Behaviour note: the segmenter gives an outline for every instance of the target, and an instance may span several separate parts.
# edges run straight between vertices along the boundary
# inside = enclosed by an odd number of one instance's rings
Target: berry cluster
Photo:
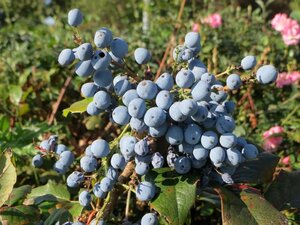
[[[241,162],[257,158],[258,150],[254,145],[249,143],[242,137],[238,137],[234,134],[235,122],[232,116],[235,106],[233,101],[227,100],[228,92],[238,89],[245,83],[255,78],[259,83],[266,84],[274,82],[277,77],[277,72],[273,65],[263,65],[255,72],[257,62],[255,56],[248,56],[242,59],[240,67],[229,67],[237,72],[228,76],[225,84],[218,80],[219,75],[210,74],[198,55],[201,49],[200,36],[198,32],[190,32],[186,34],[184,44],[176,47],[173,52],[174,65],[171,73],[165,72],[156,79],[150,79],[139,80],[125,74],[115,74],[115,67],[124,65],[124,58],[128,52],[128,45],[122,38],[114,37],[111,31],[104,27],[96,31],[94,38],[94,43],[84,43],[73,49],[63,49],[58,58],[59,65],[66,66],[72,64],[74,60],[78,59],[74,72],[81,77],[92,77],[92,81],[82,85],[81,92],[84,97],[93,99],[87,108],[87,114],[96,115],[106,112],[110,114],[112,121],[126,129],[130,126],[132,134],[122,134],[118,140],[117,148],[103,139],[98,139],[85,149],[85,153],[80,160],[80,171],[74,171],[67,178],[67,185],[71,188],[86,187],[79,195],[79,203],[89,210],[95,198],[104,199],[118,182],[118,178],[129,162],[135,161],[135,174],[142,176],[148,173],[151,165],[154,169],[167,165],[180,174],[186,174],[193,170],[205,170],[208,178],[223,183],[231,184],[235,182],[231,177]],[[150,201],[157,193],[155,185],[147,180],[134,184],[136,196],[139,201]],[[42,142],[41,147],[47,149],[53,149],[60,157],[56,164],[55,169],[61,173],[65,172],[63,168],[57,169],[58,165],[70,165],[74,159],[73,155],[66,161],[62,154],[70,151],[65,150],[61,153],[57,152],[58,146],[53,147],[48,140]],[[105,176],[95,182],[92,187],[85,185],[85,181],[103,165],[107,158],[110,158],[110,164],[107,168]],[[147,64],[151,59],[151,53],[146,48],[137,48],[134,53],[134,59],[139,65]],[[68,15],[68,23],[72,26],[79,26],[84,18],[78,9],[72,9]],[[157,224],[158,220],[155,213],[148,213],[139,221],[143,225]],[[150,143],[164,140],[169,146],[167,151],[161,150],[157,151]],[[105,224],[101,214],[98,214],[91,224]],[[239,72],[253,71],[246,79],[242,79]],[[40,166],[39,156],[34,156],[33,165]]]

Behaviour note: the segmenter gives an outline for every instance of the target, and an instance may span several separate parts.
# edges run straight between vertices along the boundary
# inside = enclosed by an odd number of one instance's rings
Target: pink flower
[[[277,136],[284,132],[284,128],[280,126],[275,126],[271,128],[263,133],[263,137],[264,141],[263,147],[265,150],[270,152],[276,150],[279,146],[282,143],[283,139],[281,136]]]
[[[284,30],[285,27],[287,22],[289,21],[287,20],[290,20],[287,15],[287,14],[282,13],[278,13],[278,15],[277,13],[273,19],[272,18],[271,24],[272,26],[275,30],[280,32]]]
[[[286,165],[289,165],[290,161],[290,156],[287,156],[282,159],[282,163]]]
[[[281,32],[283,40],[286,45],[297,45],[300,41],[300,27],[297,21],[295,20],[290,19],[286,24],[286,25],[283,31]]]
[[[277,79],[276,82],[276,86],[279,88],[283,88],[281,87],[291,85],[297,82],[300,78],[300,73],[298,71],[294,71],[289,73],[285,72],[279,74]]]
[[[271,152],[277,149],[281,143],[282,143],[283,139],[282,137],[271,137],[266,139],[265,140],[263,146],[263,147],[266,151]]]
[[[222,18],[220,14],[219,13],[215,13],[213,14],[212,14],[208,16],[205,19],[204,17],[203,23],[208,24],[209,24],[210,27],[215,28],[220,27],[222,24]]]
[[[192,31],[197,32],[199,32],[200,26],[198,23],[194,23],[192,26]]]

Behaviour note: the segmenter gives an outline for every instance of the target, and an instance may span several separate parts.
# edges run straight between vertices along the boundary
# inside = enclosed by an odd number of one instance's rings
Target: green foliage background
[[[59,67],[57,57],[61,49],[76,47],[72,35],[74,31],[66,23],[66,15],[70,8],[80,8],[85,15],[83,24],[78,31],[85,41],[92,41],[95,30],[103,26],[110,27],[116,36],[122,36],[129,44],[130,52],[127,63],[136,71],[142,75],[143,69],[134,64],[132,52],[136,47],[145,46],[151,51],[153,59],[150,68],[155,73],[161,60],[176,23],[180,27],[173,44],[182,43],[184,36],[191,28],[194,23],[198,23],[210,13],[219,12],[223,18],[223,24],[220,28],[214,29],[201,24],[202,49],[201,58],[212,73],[220,73],[230,65],[239,65],[241,59],[248,54],[256,55],[258,59],[276,65],[279,71],[299,71],[300,59],[299,46],[285,46],[279,34],[270,27],[270,20],[276,12],[285,12],[300,22],[300,1],[234,1],[224,0],[220,1],[196,0],[187,1],[181,21],[176,21],[181,0],[167,1],[152,0],[149,5],[145,5],[144,1],[94,0],[85,1],[81,0],[73,1],[54,0],[47,7],[42,0],[36,1],[24,0],[20,1],[2,0],[0,4],[0,151],[11,148],[18,174],[16,186],[27,184],[34,186],[44,184],[49,178],[63,184],[63,178],[47,170],[33,170],[30,164],[30,159],[35,153],[34,145],[52,132],[58,134],[60,141],[67,145],[80,156],[90,141],[103,134],[103,130],[109,118],[90,117],[85,114],[73,114],[63,118],[62,111],[73,103],[81,99],[80,86],[86,81],[75,76],[71,67],[67,69]],[[300,168],[299,148],[300,144],[300,97],[298,84],[279,89],[273,85],[262,88],[258,85],[254,85],[251,90],[243,88],[231,97],[238,103],[248,90],[254,103],[254,109],[249,106],[249,99],[241,102],[236,111],[237,128],[236,133],[259,145],[263,144],[262,133],[276,124],[284,127],[286,131],[284,141],[276,153],[281,157],[290,155],[291,163],[286,169],[295,170]],[[213,224],[220,223],[220,214],[207,203],[202,203],[199,209],[195,209],[195,220]],[[66,80],[70,75],[72,78],[56,114],[54,122],[50,125],[48,123],[53,107]],[[143,33],[143,13],[149,13],[149,30]],[[43,23],[44,19],[49,16],[54,17],[55,23],[52,27]],[[297,213],[286,211],[290,218],[297,219]],[[165,69],[171,69],[172,63],[169,59]],[[106,133],[106,138],[112,140],[114,136]]]

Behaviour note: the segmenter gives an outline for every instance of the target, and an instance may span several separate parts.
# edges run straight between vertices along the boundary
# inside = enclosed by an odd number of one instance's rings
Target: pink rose
[[[283,31],[281,32],[283,40],[286,45],[297,45],[300,41],[300,27],[297,21],[296,20],[292,20],[290,19],[286,25]]]
[[[215,13],[213,14],[212,14],[208,16],[205,19],[204,17],[203,23],[208,24],[209,24],[210,27],[215,28],[220,27],[222,24],[222,18],[220,14],[219,13]]]
[[[281,87],[291,85],[297,82],[300,78],[300,73],[298,71],[294,71],[289,73],[284,72],[279,74],[277,79],[276,82],[276,86],[279,88],[283,88]]]
[[[278,15],[277,13],[273,19],[272,18],[271,24],[272,26],[275,30],[280,32],[284,30],[285,27],[287,22],[289,21],[287,20],[290,20],[287,15],[287,14],[282,13],[278,13]]]
[[[192,26],[192,31],[195,32],[199,32],[200,28],[200,25],[198,23],[194,23]]]
[[[289,165],[290,161],[290,156],[287,156],[282,159],[282,163],[286,165]]]
[[[268,130],[263,133],[263,137],[264,141],[263,148],[267,151],[271,152],[277,149],[281,143],[282,143],[283,139],[281,136],[277,136],[284,132],[284,128],[280,126],[275,126],[273,127],[272,127]]]

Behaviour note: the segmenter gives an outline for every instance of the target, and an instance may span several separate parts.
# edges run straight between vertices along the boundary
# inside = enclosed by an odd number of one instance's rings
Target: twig
[[[162,60],[156,74],[155,79],[155,80],[159,77],[164,66],[168,55],[171,49],[172,45],[172,40],[174,40],[176,36],[176,34],[180,26],[180,22],[184,9],[186,2],[186,0],[182,0],[181,4],[177,18],[177,22],[174,29],[172,34],[171,35],[169,39],[169,41],[167,45],[166,50],[164,53]]]
[[[52,124],[58,109],[61,102],[63,98],[66,91],[66,89],[69,85],[72,79],[72,78],[70,75],[66,80],[63,86],[60,91],[60,93],[56,102],[53,106],[53,109],[51,114],[48,120],[48,124],[50,125]]]
[[[129,188],[127,195],[126,203],[125,214],[125,219],[128,220],[130,207],[131,192],[131,188]]]

